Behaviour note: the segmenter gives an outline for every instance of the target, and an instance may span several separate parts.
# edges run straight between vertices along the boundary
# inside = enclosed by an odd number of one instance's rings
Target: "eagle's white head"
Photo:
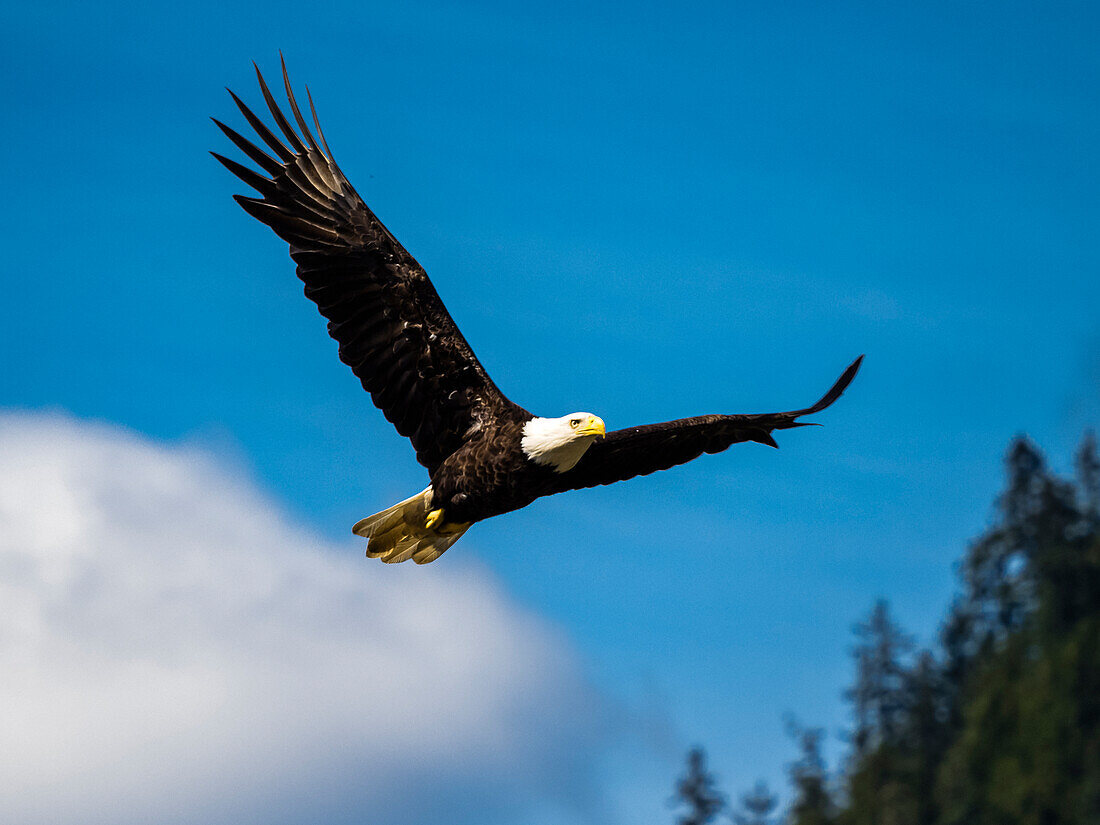
[[[526,456],[538,464],[549,465],[557,472],[564,472],[574,467],[592,443],[605,434],[605,424],[601,418],[586,412],[577,412],[558,418],[547,418],[535,417],[524,426],[521,447]]]

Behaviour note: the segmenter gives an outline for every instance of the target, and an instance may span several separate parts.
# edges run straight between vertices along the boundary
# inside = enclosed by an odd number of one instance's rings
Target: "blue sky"
[[[352,522],[424,487],[423,471],[343,365],[294,275],[284,245],[231,202],[241,187],[205,153],[232,150],[207,118],[241,124],[223,85],[257,103],[251,60],[273,74],[282,48],[296,83],[309,83],[336,158],[365,199],[422,264],[493,378],[517,403],[546,416],[590,408],[612,428],[701,413],[782,410],[813,401],[856,354],[868,354],[861,376],[817,428],[783,434],[779,452],[749,444],[651,478],[555,498],[475,527],[437,566],[478,571],[568,642],[590,683],[634,732],[586,742],[601,770],[602,802],[588,792],[568,816],[533,799],[517,822],[659,821],[684,747],[705,743],[728,791],[779,778],[793,750],[781,731],[785,711],[835,732],[844,726],[850,628],[881,595],[910,629],[930,639],[954,586],[952,563],[987,520],[1007,440],[1026,431],[1064,468],[1081,431],[1100,422],[1100,218],[1098,17],[1092,4],[700,4],[689,10],[670,4],[317,4],[38,4],[6,6],[0,68],[8,109],[4,158],[7,297],[0,305],[0,406],[42,417],[116,425],[164,451],[193,445],[336,554],[360,552],[347,535]],[[370,581],[409,575],[364,562],[345,569]]]

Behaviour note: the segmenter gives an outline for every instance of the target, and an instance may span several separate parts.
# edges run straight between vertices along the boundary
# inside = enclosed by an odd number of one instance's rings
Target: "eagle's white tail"
[[[404,562],[411,558],[417,565],[434,561],[465,533],[470,525],[439,525],[439,530],[425,527],[432,496],[431,486],[421,492],[382,511],[357,522],[352,529],[354,534],[369,538],[366,555],[371,558],[379,558],[386,563]]]

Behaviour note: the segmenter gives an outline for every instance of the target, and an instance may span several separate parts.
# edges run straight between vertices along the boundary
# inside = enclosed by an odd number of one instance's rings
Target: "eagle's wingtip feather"
[[[809,414],[819,412],[834,403],[843,393],[851,383],[861,366],[864,357],[861,353],[844,371],[834,384],[820,400],[800,414]]]

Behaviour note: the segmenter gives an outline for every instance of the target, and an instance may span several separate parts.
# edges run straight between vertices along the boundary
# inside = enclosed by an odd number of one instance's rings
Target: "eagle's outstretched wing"
[[[447,311],[424,270],[371,212],[335,163],[319,124],[311,97],[309,103],[320,146],[312,134],[295,101],[284,63],[283,78],[289,104],[299,130],[294,129],[278,106],[257,67],[257,77],[271,116],[287,142],[276,136],[231,90],[230,94],[253,129],[274,157],[219,121],[214,121],[236,146],[267,174],[261,174],[216,153],[212,155],[262,197],[234,196],[240,206],[287,241],[306,293],[328,320],[328,332],[339,344],[339,354],[399,433],[410,438],[420,463],[432,471],[462,443],[467,433],[487,419],[504,414],[523,414],[494,385]]]
[[[574,468],[559,475],[555,480],[557,492],[608,484],[666,469],[692,460],[704,453],[718,453],[739,442],[751,441],[777,446],[770,433],[775,430],[806,426],[811,422],[797,422],[798,417],[821,411],[833,403],[852,381],[862,361],[861,356],[849,366],[826,394],[815,404],[805,409],[776,413],[729,415],[707,415],[612,431],[591,446]]]

